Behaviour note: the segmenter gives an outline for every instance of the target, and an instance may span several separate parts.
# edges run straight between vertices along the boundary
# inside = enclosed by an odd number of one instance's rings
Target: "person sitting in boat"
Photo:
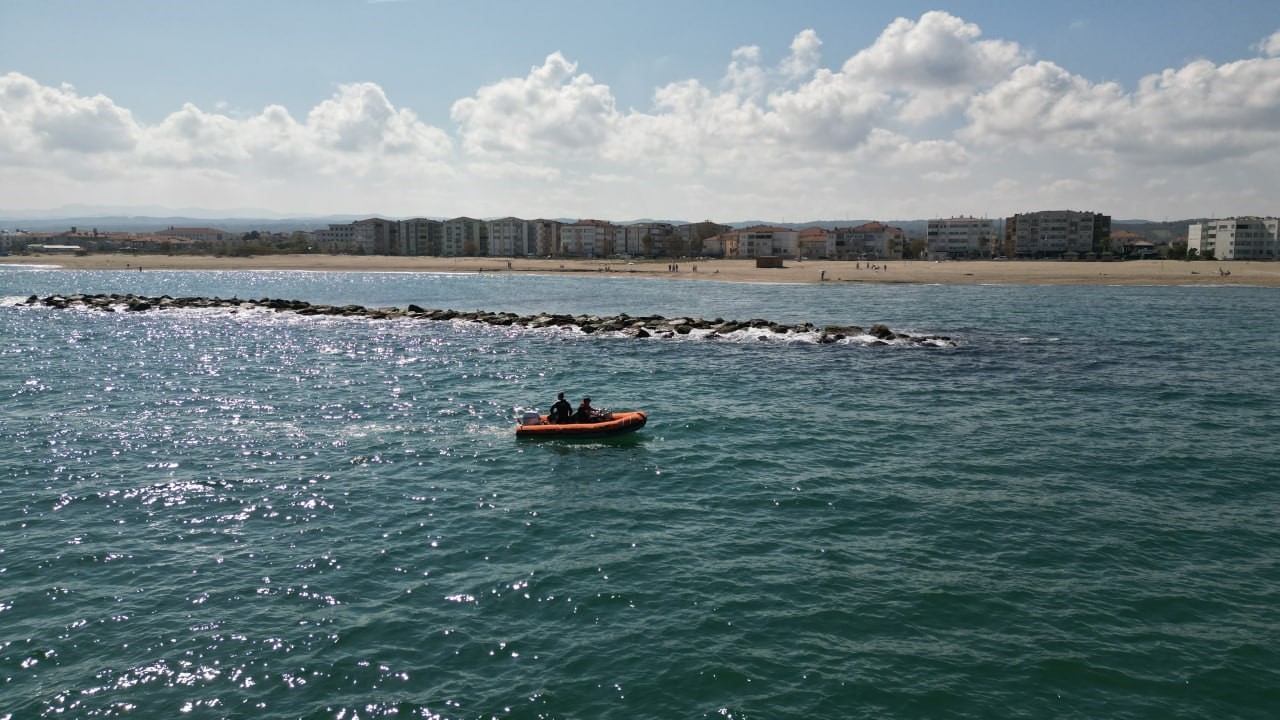
[[[578,423],[591,423],[599,421],[602,417],[601,413],[591,406],[591,401],[590,397],[584,397],[573,417],[573,422]]]
[[[557,400],[551,407],[548,419],[550,423],[566,423],[570,422],[572,414],[572,405],[565,399],[564,392],[559,392]]]

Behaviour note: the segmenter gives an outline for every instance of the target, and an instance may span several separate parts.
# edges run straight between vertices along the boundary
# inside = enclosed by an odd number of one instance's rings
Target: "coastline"
[[[1280,263],[1248,261],[1184,261],[1166,260],[1116,261],[1022,261],[964,260],[939,262],[920,260],[860,261],[788,260],[782,268],[757,268],[754,260],[718,259],[679,262],[578,259],[443,257],[296,255],[266,255],[246,257],[143,254],[96,254],[74,256],[46,255],[0,257],[0,266],[52,266],[67,270],[104,270],[277,271],[574,274],[748,283],[843,284],[851,283],[896,284],[1135,285],[1230,285],[1280,287]],[[1219,268],[1231,274],[1220,276]]]

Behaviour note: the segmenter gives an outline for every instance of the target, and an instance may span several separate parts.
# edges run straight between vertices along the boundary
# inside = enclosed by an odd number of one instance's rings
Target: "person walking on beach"
[[[570,421],[572,413],[572,408],[569,402],[565,399],[563,391],[558,394],[558,400],[552,405],[548,419],[552,423],[566,423]]]

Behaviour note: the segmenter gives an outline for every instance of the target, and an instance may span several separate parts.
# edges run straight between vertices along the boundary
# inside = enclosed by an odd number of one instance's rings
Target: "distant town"
[[[231,231],[210,227],[172,227],[148,232],[105,231],[76,226],[60,231],[38,232],[17,229],[0,231],[0,254],[143,253],[239,256],[260,254],[305,253],[402,256],[618,258],[704,257],[719,258],[803,258],[845,260],[915,259],[936,260],[983,259],[1046,259],[1081,260],[1165,258],[1172,259],[1275,260],[1280,246],[1280,220],[1275,217],[1238,217],[1187,222],[1185,235],[1170,237],[1112,228],[1112,217],[1088,211],[1052,210],[1018,214],[1002,219],[959,217],[929,220],[914,234],[884,222],[823,226],[754,225],[742,228],[708,221],[693,223],[641,222],[621,224],[596,219],[562,220],[506,218],[484,220],[467,217],[395,219],[372,218],[290,231]]]

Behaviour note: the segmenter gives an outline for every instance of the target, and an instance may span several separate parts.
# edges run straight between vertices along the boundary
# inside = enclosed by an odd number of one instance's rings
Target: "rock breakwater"
[[[41,297],[34,295],[17,304],[64,309],[78,307],[108,312],[142,312],[173,309],[220,309],[232,312],[243,310],[266,310],[308,316],[356,317],[377,320],[462,321],[498,326],[575,329],[585,334],[608,333],[637,338],[672,338],[694,334],[702,336],[723,336],[757,333],[756,337],[802,335],[824,344],[865,337],[868,344],[908,343],[935,346],[954,346],[954,341],[947,336],[918,335],[896,332],[880,323],[866,329],[852,325],[783,324],[761,319],[742,321],[691,317],[635,316],[624,314],[608,316],[541,313],[532,316],[505,312],[428,309],[411,304],[405,308],[389,307],[370,308],[359,305],[323,305],[299,300],[190,297],[154,297],[112,294],[72,294]]]

